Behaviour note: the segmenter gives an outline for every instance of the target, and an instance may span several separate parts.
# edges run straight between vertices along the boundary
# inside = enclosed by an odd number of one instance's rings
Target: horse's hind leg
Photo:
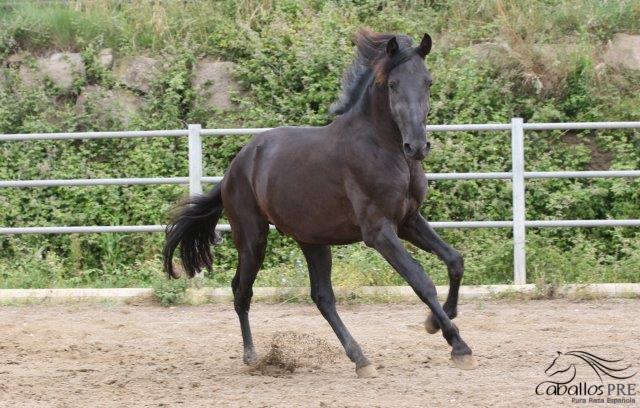
[[[235,276],[232,281],[232,288],[234,296],[234,305],[240,321],[244,349],[243,360],[245,364],[253,364],[257,359],[253,343],[248,314],[253,293],[252,288],[255,279],[264,259],[268,232],[268,222],[261,217],[257,211],[248,211],[241,213],[234,209],[235,216],[230,216],[234,244],[238,252],[238,264]]]
[[[464,271],[464,266],[463,259],[459,252],[443,241],[423,217],[418,212],[415,215],[407,219],[405,223],[401,225],[398,232],[400,237],[410,242],[421,249],[435,254],[444,262],[447,267],[450,282],[450,286],[446,301],[443,306],[444,311],[450,319],[454,319],[457,315],[458,294],[460,285]],[[425,322],[426,331],[432,334],[437,332],[440,328],[438,321],[434,314],[430,313]]]
[[[364,355],[359,345],[351,335],[339,316],[335,306],[335,298],[331,283],[331,255],[330,248],[327,246],[299,243],[308,264],[311,290],[311,297],[318,307],[323,316],[331,326],[342,344],[348,357],[356,364],[356,372],[359,378],[368,378],[377,376],[375,368]]]

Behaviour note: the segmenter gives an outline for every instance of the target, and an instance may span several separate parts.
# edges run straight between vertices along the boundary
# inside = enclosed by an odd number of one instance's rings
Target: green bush
[[[166,279],[164,276],[156,278],[153,285],[153,292],[155,299],[163,306],[170,306],[178,304],[184,301],[185,293],[189,286],[189,282],[185,278],[177,279]]]
[[[354,56],[349,36],[363,25],[377,30],[404,32],[416,38],[429,31],[436,40],[427,62],[434,76],[430,123],[508,122],[515,115],[530,121],[638,120],[640,113],[640,73],[598,68],[598,56],[615,31],[640,32],[640,8],[635,0],[612,2],[555,0],[540,2],[487,0],[393,1],[310,0],[277,2],[264,0],[127,2],[115,1],[83,1],[81,6],[32,2],[0,4],[0,60],[20,51],[40,55],[48,50],[67,49],[81,52],[87,67],[87,78],[77,81],[71,95],[61,95],[48,83],[34,89],[21,84],[15,70],[9,70],[5,86],[0,85],[0,133],[121,130],[125,127],[114,118],[109,129],[97,128],[97,110],[88,109],[82,116],[75,108],[75,98],[84,85],[117,86],[110,72],[94,62],[102,47],[114,48],[117,58],[128,55],[158,54],[169,69],[156,78],[142,113],[127,127],[138,129],[184,128],[187,123],[201,123],[204,127],[302,125],[322,125],[331,121],[327,108],[337,95],[342,73]],[[99,286],[152,286],[160,267],[161,234],[89,234],[81,235],[0,237],[0,287]],[[178,138],[13,142],[0,143],[0,179],[147,177],[184,176],[188,172],[186,139]],[[186,191],[180,186],[104,186],[18,189],[3,189],[0,193],[0,226],[156,224],[166,222],[169,209]],[[638,281],[640,272],[640,230],[632,228],[531,229],[527,245],[530,280],[551,282]],[[528,181],[526,201],[528,219],[640,219],[640,181],[636,179],[560,180]],[[601,166],[619,169],[640,169],[640,133],[636,130],[566,132],[526,132],[527,171],[580,170]],[[433,181],[422,212],[431,220],[495,220],[511,218],[511,186],[507,181]],[[507,132],[432,133],[433,154],[424,162],[428,172],[510,171],[510,140]],[[510,230],[444,231],[443,236],[466,255],[466,283],[505,283],[511,280],[512,262]],[[203,55],[234,61],[243,91],[235,97],[241,109],[231,112],[216,112],[199,107],[190,85],[192,64]],[[334,282],[343,285],[392,285],[404,283],[378,255],[360,245],[334,248]],[[267,258],[256,284],[294,286],[308,284],[303,257],[292,240],[271,232]],[[221,175],[248,137],[207,137],[204,143],[205,175]],[[206,285],[228,285],[235,270],[236,254],[228,236],[217,248],[214,272],[206,275]],[[507,43],[513,51],[508,59],[472,58],[471,45],[489,41]],[[548,64],[535,45],[573,43],[575,51],[562,56],[562,64]],[[446,268],[431,255],[409,248],[437,283],[447,283]]]

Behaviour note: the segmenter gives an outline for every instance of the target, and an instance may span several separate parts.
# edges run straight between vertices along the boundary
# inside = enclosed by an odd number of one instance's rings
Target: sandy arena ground
[[[481,366],[475,371],[459,371],[450,362],[449,349],[441,335],[428,335],[421,326],[426,310],[421,304],[340,305],[341,316],[378,370],[379,378],[356,380],[353,364],[341,352],[339,342],[313,305],[254,303],[251,315],[255,339],[260,355],[267,353],[272,335],[279,331],[292,331],[325,341],[338,358],[323,357],[317,364],[297,368],[293,373],[268,374],[248,371],[242,363],[239,325],[231,305],[166,308],[147,306],[93,304],[8,306],[0,307],[0,407],[42,406],[65,407],[157,406],[174,407],[248,406],[252,407],[293,406],[315,407],[436,406],[585,406],[571,403],[570,398],[536,396],[534,387],[545,378],[544,371],[559,350],[582,349],[607,357],[622,357],[636,368],[640,367],[640,300],[619,299],[582,302],[554,301],[471,300],[461,304],[457,323],[464,338],[474,350]],[[328,353],[325,346],[317,353]]]

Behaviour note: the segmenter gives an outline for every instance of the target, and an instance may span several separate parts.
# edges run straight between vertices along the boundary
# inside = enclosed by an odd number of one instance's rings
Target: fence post
[[[511,125],[512,123],[511,133],[512,139],[511,143],[512,153],[512,178],[513,238],[514,274],[514,284],[525,284],[526,280],[525,229],[525,190],[524,167],[524,139],[523,118],[512,118]]]
[[[189,195],[202,194],[202,149],[201,126],[200,124],[188,124],[188,149],[189,171]]]
[[[202,194],[202,149],[201,126],[200,124],[188,124],[188,153],[189,175],[189,195],[193,196],[198,194]],[[203,278],[205,274],[201,271],[197,273],[194,277]]]

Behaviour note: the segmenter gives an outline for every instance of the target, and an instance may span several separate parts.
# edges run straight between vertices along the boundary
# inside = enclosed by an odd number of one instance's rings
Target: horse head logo
[[[630,365],[625,365],[622,359],[617,359],[611,360],[600,357],[588,352],[576,350],[564,352],[557,351],[557,355],[545,371],[548,377],[552,378],[553,382],[561,384],[566,384],[572,381],[576,376],[578,371],[578,367],[590,367],[602,383],[604,378],[619,379],[617,380],[632,378],[637,372],[629,373]]]

